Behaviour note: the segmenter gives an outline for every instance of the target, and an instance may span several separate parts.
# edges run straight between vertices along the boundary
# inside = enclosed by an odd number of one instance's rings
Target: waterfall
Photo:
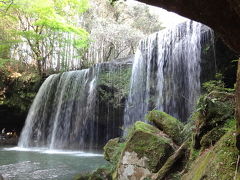
[[[29,111],[19,142],[19,147],[43,147],[53,149],[79,149],[90,150],[102,147],[108,140],[121,135],[121,127],[127,128],[136,121],[140,120],[144,122],[144,117],[149,110],[158,109],[166,112],[183,121],[187,120],[194,107],[196,100],[200,93],[200,81],[209,79],[206,75],[207,72],[210,78],[214,72],[214,65],[208,64],[208,59],[214,59],[215,55],[208,52],[209,49],[213,50],[213,34],[211,29],[199,23],[188,21],[173,28],[163,30],[148,37],[140,41],[138,49],[135,55],[132,69],[129,61],[116,61],[98,64],[88,69],[77,71],[66,72],[49,76],[42,85]]]
[[[138,120],[144,121],[146,113],[150,110],[157,109],[166,112],[182,121],[186,121],[193,109],[196,101],[200,93],[201,53],[201,36],[204,31],[209,32],[211,29],[199,23],[191,21],[188,21],[175,27],[163,30],[148,37],[140,41],[134,60],[131,79],[129,96],[125,107],[124,122],[125,129]]]
[[[18,146],[23,147],[40,147],[54,149],[77,149],[92,150],[102,147],[109,139],[120,135],[121,133],[119,126],[122,126],[124,107],[124,98],[128,95],[121,93],[118,89],[119,84],[123,79],[126,83],[124,85],[126,90],[129,87],[126,79],[130,79],[130,72],[129,77],[125,77],[127,71],[131,72],[131,63],[127,62],[115,62],[98,64],[91,68],[83,70],[66,72],[49,76],[44,82],[38,92],[30,109],[23,129],[20,138]],[[108,102],[108,97],[111,97],[112,102]],[[120,84],[123,89],[125,88]]]

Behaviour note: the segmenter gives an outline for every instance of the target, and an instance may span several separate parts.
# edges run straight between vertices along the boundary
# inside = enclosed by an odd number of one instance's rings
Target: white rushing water
[[[103,155],[104,154],[94,153],[79,151],[62,150],[53,150],[45,148],[25,148],[17,147],[13,147],[11,148],[4,148],[3,150],[7,151],[11,151],[28,152],[36,152],[46,154],[66,155],[74,156],[85,157],[98,157],[98,156],[102,157]]]
[[[108,74],[116,74],[124,68],[130,65],[124,63],[112,62],[113,63],[98,64],[91,68],[79,71],[73,71],[56,74],[49,76],[44,82],[38,92],[30,109],[23,129],[19,141],[18,146],[22,148],[31,148],[35,147],[53,149],[70,149],[93,150],[102,147],[109,139],[120,135],[120,131],[119,127],[122,120],[119,116],[114,115],[119,111],[119,108],[112,107],[111,103],[106,102],[105,104],[100,100],[104,95],[107,96],[114,94],[114,85],[118,82],[112,82],[111,78]],[[106,84],[105,81],[110,83]]]
[[[196,101],[200,93],[200,77],[201,69],[200,65],[201,61],[201,31],[203,30],[211,32],[211,29],[199,23],[190,20],[175,27],[169,28],[156,33],[141,41],[135,56],[133,66],[130,86],[130,90],[127,103],[126,103],[124,119],[124,127],[126,128],[133,124],[134,122],[140,120],[144,122],[146,113],[150,110],[156,109],[164,111],[181,120],[182,121],[186,121],[193,109]]]
[[[93,94],[94,89],[89,87],[92,85],[90,80],[92,75],[88,70],[84,70],[80,71],[74,71],[61,74],[52,75],[48,78],[46,80],[41,87],[29,111],[27,119],[19,141],[19,147],[40,146],[46,146],[50,148],[63,148],[78,140],[72,138],[79,137],[78,142],[83,141],[80,137],[84,137],[84,130],[79,132],[80,127],[85,124],[90,115],[94,114],[94,109],[91,109],[91,101],[93,96],[86,96],[89,94]],[[81,114],[82,121],[78,123],[76,115]],[[88,106],[84,105],[88,102]],[[76,116],[72,116],[73,112]],[[74,108],[78,106],[81,108]],[[79,99],[76,101],[75,99]]]

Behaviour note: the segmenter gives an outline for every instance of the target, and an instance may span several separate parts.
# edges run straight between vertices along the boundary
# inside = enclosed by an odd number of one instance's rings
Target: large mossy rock
[[[158,129],[151,125],[139,121],[134,124],[134,126],[129,135],[125,147],[122,152],[120,158],[115,176],[115,178],[123,180],[126,179],[134,180],[137,179],[143,179],[151,176],[151,172],[157,172],[161,168],[168,158],[172,155],[174,151],[173,144],[172,140],[165,135]]]
[[[180,121],[168,114],[167,113],[156,110],[152,110],[154,111],[150,111],[146,116],[147,119],[152,122],[161,130],[169,136],[175,143],[179,145],[182,143],[183,139],[181,132],[182,132],[184,126],[183,125]]]
[[[182,180],[227,180],[234,179],[236,167],[236,165],[238,158],[238,151],[235,146],[235,135],[234,131],[230,131],[224,135],[216,144],[216,145],[209,149],[204,151],[194,162],[191,166],[189,172],[182,177]],[[236,174],[236,180],[240,178],[239,174]]]
[[[174,177],[175,174],[176,176],[176,172],[180,170],[179,168],[179,164],[178,160],[181,159],[181,161],[184,161],[183,158],[187,152],[188,146],[188,142],[186,141],[176,150],[172,156],[170,156],[166,162],[157,173],[152,176],[152,179],[154,180],[171,179],[175,179]],[[170,175],[168,178],[167,175]],[[173,176],[171,176],[172,174]]]
[[[112,160],[113,158],[114,160],[114,156],[116,149],[117,145],[118,147],[119,138],[113,138],[115,139],[110,139],[104,147],[103,150],[104,148],[104,157],[106,160],[111,162]]]
[[[110,139],[104,147],[103,150],[104,148],[104,158],[108,161],[114,165],[117,165],[119,158],[124,147],[125,147],[125,143],[123,141],[121,144],[120,139],[121,138],[113,138],[115,139]]]
[[[199,149],[204,146],[209,146],[209,142],[212,142],[211,146],[225,133],[224,130],[224,126],[229,123],[234,119],[234,96],[232,93],[222,92],[214,92],[201,96],[198,103],[197,107],[197,111],[193,116],[193,120],[194,118],[196,129],[195,127],[194,140],[194,144],[193,144],[195,149]]]

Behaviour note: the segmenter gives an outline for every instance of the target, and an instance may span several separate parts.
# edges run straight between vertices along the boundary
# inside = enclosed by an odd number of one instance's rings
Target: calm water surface
[[[106,165],[107,163],[103,158],[102,154],[86,153],[78,151],[54,151],[42,149],[31,149],[9,148],[5,148],[1,147],[0,150],[0,172],[3,176],[9,180],[39,180],[43,179],[46,180],[50,179],[59,180],[71,180],[77,174],[83,172],[88,172],[102,166]]]

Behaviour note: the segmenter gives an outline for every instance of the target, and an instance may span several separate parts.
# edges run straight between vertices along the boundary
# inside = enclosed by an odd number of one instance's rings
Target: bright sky
[[[152,6],[150,6],[150,11],[154,13],[155,14],[159,15],[159,17],[160,21],[163,23],[163,26],[168,27],[173,26],[182,22],[186,20],[187,20],[187,19],[183,17],[172,12],[167,11],[161,8],[156,7]],[[136,3],[136,1],[134,0],[127,0],[127,3],[132,4]]]

